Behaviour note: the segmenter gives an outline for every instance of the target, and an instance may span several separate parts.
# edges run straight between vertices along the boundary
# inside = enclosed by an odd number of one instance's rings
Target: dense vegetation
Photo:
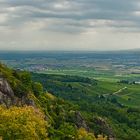
[[[46,128],[48,127],[47,123],[44,119],[44,115],[39,111],[34,109],[35,108],[29,107],[12,107],[8,109],[1,106],[0,109],[0,135],[1,135],[3,139],[9,140],[24,139],[46,139],[47,137],[47,130]]]
[[[33,73],[32,76],[35,81],[41,82],[47,91],[53,93],[54,96],[60,97],[71,102],[72,104],[77,105],[77,107],[81,112],[85,119],[90,130],[94,130],[95,134],[103,133],[104,134],[111,137],[115,137],[120,140],[133,140],[131,139],[139,140],[140,138],[140,109],[138,108],[139,104],[137,101],[137,99],[138,101],[140,96],[135,96],[139,94],[140,90],[139,85],[127,84],[115,82],[104,82],[91,79],[87,78],[81,78],[73,76],[53,75],[41,74],[37,74]],[[133,95],[129,97],[128,95]]]
[[[0,110],[0,138],[7,140],[16,140],[20,139],[33,140],[37,139],[38,140],[44,140],[48,139],[53,140],[73,140],[71,139],[78,140],[106,140],[107,138],[102,135],[97,135],[104,133],[102,132],[95,135],[93,130],[88,128],[84,119],[84,118],[79,111],[79,106],[76,105],[62,99],[56,97],[50,93],[46,91],[41,84],[41,83],[32,81],[30,73],[23,71],[16,71],[8,68],[1,64],[0,65],[0,75],[1,85],[3,81],[7,81],[12,88],[13,92],[10,89],[10,87],[4,87],[9,89],[4,91],[0,85],[0,103],[1,101]],[[78,82],[87,82],[91,83],[90,79],[85,79],[79,78]],[[75,78],[76,83],[77,81],[77,77],[71,79],[72,82]],[[62,79],[67,82],[66,78]],[[5,102],[5,98],[7,99]],[[13,95],[14,92],[14,97]]]

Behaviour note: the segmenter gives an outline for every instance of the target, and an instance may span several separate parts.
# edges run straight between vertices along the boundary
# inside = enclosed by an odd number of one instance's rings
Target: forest
[[[30,73],[23,71],[17,71],[8,68],[2,64],[0,64],[0,113],[0,135],[1,139],[6,140],[17,140],[21,139],[32,140],[48,140],[46,139],[55,140],[67,140],[65,139],[73,140],[71,139],[78,140],[106,140],[108,136],[101,134],[96,135],[93,131],[89,129],[82,115],[77,106],[71,103],[53,95],[45,90],[41,83],[33,81]]]
[[[89,128],[95,132],[95,134],[101,133],[111,137],[114,137],[120,140],[130,140],[134,139],[139,140],[140,138],[140,114],[139,103],[137,103],[137,99],[134,99],[139,97],[138,95],[133,98],[131,96],[127,98],[122,96],[122,93],[125,97],[127,93],[128,94],[132,95],[137,93],[138,94],[140,90],[139,85],[131,84],[130,85],[125,83],[117,82],[116,83],[112,82],[106,82],[108,81],[103,82],[89,78],[72,76],[64,75],[60,75],[40,74],[32,73],[32,76],[33,80],[41,82],[46,91],[50,92],[54,95],[60,98],[62,98],[70,102],[78,107],[78,109],[81,113],[85,119]],[[128,88],[124,88],[122,87],[127,87]]]
[[[36,139],[40,139],[44,140],[48,139],[53,140],[64,140],[68,139],[81,140],[105,140],[109,139],[128,140],[133,140],[131,139],[140,140],[140,109],[132,104],[129,105],[121,100],[117,95],[113,94],[116,90],[124,86],[123,83],[116,83],[120,87],[116,87],[108,82],[108,87],[103,83],[99,81],[94,79],[76,76],[62,75],[55,75],[34,73],[30,73],[26,71],[23,71],[11,69],[2,64],[0,66],[0,112],[1,110],[0,119],[0,134],[1,138],[5,140],[28,139],[32,140]],[[129,85],[127,91],[132,90],[132,86],[137,86],[135,85]],[[110,88],[114,86],[115,88]]]

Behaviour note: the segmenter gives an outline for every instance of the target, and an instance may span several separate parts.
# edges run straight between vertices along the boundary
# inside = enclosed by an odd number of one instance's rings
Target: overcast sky
[[[0,0],[0,49],[3,50],[108,50],[125,49],[129,49],[140,48],[140,0]]]

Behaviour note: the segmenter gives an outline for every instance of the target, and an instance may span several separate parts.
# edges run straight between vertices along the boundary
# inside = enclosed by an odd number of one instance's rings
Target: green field
[[[114,74],[104,74],[98,73],[98,75],[95,71],[91,72],[93,71],[85,72],[87,71],[69,70],[65,70],[61,71],[51,70],[52,71],[42,72],[46,75],[50,75],[51,79],[52,80],[56,78],[57,76],[60,77],[71,75],[72,76],[78,76],[87,77],[91,79],[96,79],[97,81],[97,85],[87,84],[86,83],[82,84],[78,82],[71,82],[66,84],[71,84],[73,88],[74,87],[80,89],[81,89],[91,96],[98,95],[107,95],[104,97],[109,98],[107,97],[115,98],[123,105],[135,107],[139,107],[140,105],[140,85],[138,84],[130,84],[120,83],[119,81],[123,79],[132,80],[138,79],[139,77],[139,75],[125,75],[121,77],[116,77],[112,75]],[[118,92],[120,90],[122,89],[124,90]],[[117,92],[119,93],[114,94],[115,92]],[[56,76],[56,77],[54,76],[55,74]],[[63,83],[59,84],[61,85]],[[125,89],[122,88],[127,88]],[[62,81],[58,81],[60,82]]]
[[[96,130],[95,134],[96,133],[99,133],[98,129],[101,129],[103,133],[107,134],[106,130],[104,130],[98,126],[96,122],[92,121],[98,116],[103,117],[111,126],[118,140],[131,139],[136,138],[136,140],[139,140],[139,131],[136,131],[137,128],[139,128],[139,115],[140,109],[139,111],[140,103],[140,85],[132,84],[127,84],[118,82],[112,75],[112,78],[108,77],[105,79],[100,79],[96,80],[92,78],[87,78],[85,75],[84,77],[74,76],[67,75],[63,73],[50,74],[33,73],[32,76],[33,80],[42,83],[44,88],[49,92],[58,97],[68,101],[75,105],[79,109],[86,120],[91,129]]]
[[[51,55],[49,54],[45,54],[33,56],[31,53],[31,59],[26,59],[23,54],[23,58],[19,59],[18,55],[16,61],[5,61],[12,67],[16,69],[19,74],[14,70],[11,74],[12,76],[8,76],[14,87],[15,85],[13,78],[14,75],[22,81],[24,85],[23,87],[19,81],[15,90],[18,97],[22,91],[26,91],[29,87],[30,92],[34,91],[36,96],[42,104],[44,110],[48,115],[48,111],[49,111],[57,123],[53,126],[56,130],[59,129],[59,125],[65,120],[68,122],[73,122],[74,116],[72,118],[71,114],[73,109],[80,112],[88,127],[93,131],[96,136],[99,134],[103,134],[107,136],[112,136],[119,140],[140,140],[140,84],[135,83],[140,81],[140,76],[139,72],[140,70],[139,55],[131,54],[112,54],[100,54],[102,55],[94,54],[69,54],[71,55],[65,54],[62,55],[58,54]],[[47,100],[43,97],[46,93],[50,95],[52,99],[58,98],[58,102],[54,101],[52,105],[50,103],[50,99]],[[30,71],[33,82],[37,86],[33,86],[30,80],[30,75],[23,70]],[[61,106],[58,105],[64,103],[65,101],[73,106],[65,106],[65,109]],[[51,58],[46,58],[46,55],[50,57]],[[38,88],[40,92],[38,93]],[[9,74],[9,71],[6,72]],[[48,108],[45,106],[48,105]],[[62,119],[62,122],[59,121]],[[69,133],[69,127],[68,130]]]
[[[40,71],[39,73],[51,74],[66,75],[70,75],[79,76],[92,78],[101,80],[102,81],[116,81],[124,79],[129,79],[131,80],[140,79],[140,74],[121,74],[120,72],[120,75],[115,74],[112,70],[108,71],[104,70],[100,70],[84,69],[67,69],[59,70],[55,70],[51,69],[53,70]]]

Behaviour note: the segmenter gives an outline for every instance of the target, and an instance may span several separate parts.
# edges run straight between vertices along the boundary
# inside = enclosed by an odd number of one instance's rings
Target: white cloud
[[[140,19],[139,21],[140,11],[139,0],[119,0],[115,1],[111,0],[19,0],[0,0],[0,49],[43,49],[51,49],[55,50],[64,49],[81,49],[85,50],[90,49],[94,50],[97,49],[114,49],[139,48],[140,40]]]
[[[2,23],[6,22],[7,18],[7,14],[6,13],[2,13],[1,15],[0,13],[0,23]]]

